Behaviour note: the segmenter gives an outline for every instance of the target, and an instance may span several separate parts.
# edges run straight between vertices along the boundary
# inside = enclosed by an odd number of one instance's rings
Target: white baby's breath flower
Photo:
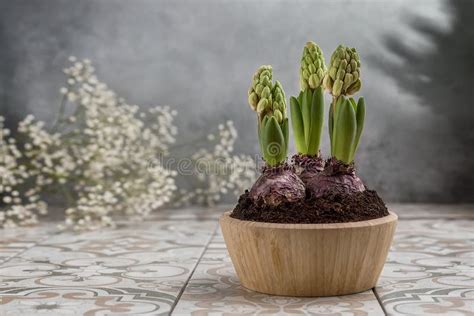
[[[60,89],[65,98],[61,115],[53,129],[54,133],[45,129],[43,122],[36,121],[30,114],[19,123],[18,131],[26,140],[21,151],[17,148],[14,139],[7,137],[11,133],[0,124],[0,180],[0,199],[10,206],[0,212],[0,227],[35,224],[38,214],[45,214],[47,207],[40,197],[43,187],[56,187],[66,191],[70,199],[63,228],[71,227],[75,230],[92,229],[114,225],[111,215],[124,214],[142,217],[169,202],[176,188],[174,181],[175,173],[166,169],[158,163],[151,173],[146,166],[150,157],[168,153],[169,145],[175,142],[176,128],[173,121],[176,114],[170,107],[154,107],[142,113],[138,106],[128,104],[98,79],[89,60],[79,60],[71,55],[71,66],[65,69],[67,86]],[[28,162],[27,167],[22,165],[22,161]],[[30,190],[25,188],[29,185],[34,185]]]
[[[34,180],[35,176],[35,172],[29,169],[22,163],[25,163],[24,155],[18,148],[14,139],[9,137],[10,131],[4,128],[4,118],[0,116],[0,198],[3,205],[0,210],[0,228],[31,225],[36,223],[38,214],[43,205],[36,200],[30,200],[28,193],[32,191],[37,191],[38,188]],[[25,122],[32,122],[33,116],[26,116]],[[30,186],[34,187],[24,190]]]
[[[162,206],[170,199],[176,189],[173,178],[174,174],[159,165],[155,166],[154,172],[149,172],[147,165],[149,158],[159,154],[167,154],[169,145],[175,142],[176,128],[173,124],[173,118],[176,114],[166,107],[152,107],[147,113],[141,112],[138,106],[127,104],[124,99],[118,96],[104,83],[99,81],[89,60],[80,61],[76,59],[71,67],[64,72],[69,75],[68,81],[71,90],[67,94],[68,100],[82,115],[69,116],[68,122],[76,127],[78,132],[69,137],[67,150],[73,159],[68,165],[76,169],[71,177],[67,176],[69,168],[60,168],[61,173],[67,174],[58,181],[64,182],[67,178],[74,188],[75,203],[68,209],[66,215],[67,221],[65,227],[72,226],[75,230],[92,229],[114,225],[110,214],[124,214],[142,217],[148,215],[152,210]]]
[[[202,149],[193,154],[192,158],[198,162],[193,172],[202,185],[191,191],[181,190],[179,199],[174,204],[178,206],[195,203],[211,206],[222,200],[223,196],[231,192],[236,197],[252,185],[256,177],[255,163],[250,155],[235,155],[233,152],[234,148],[234,144],[237,138],[237,132],[232,121],[228,121],[224,124],[218,124],[218,136],[211,134],[206,138],[211,142],[215,141],[214,148],[211,150]]]

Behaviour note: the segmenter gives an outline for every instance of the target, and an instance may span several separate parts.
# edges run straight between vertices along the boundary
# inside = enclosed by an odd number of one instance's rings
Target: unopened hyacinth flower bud
[[[248,100],[249,104],[252,109],[260,114],[264,113],[267,109],[271,108],[272,102],[272,90],[273,86],[272,79],[272,67],[268,65],[265,65],[258,68],[253,77],[252,84],[248,92]]]
[[[272,93],[272,97],[273,103],[272,105],[273,113],[279,124],[280,123],[281,124],[283,120],[287,118],[286,109],[286,97],[284,92],[282,86],[279,81],[276,81],[273,88]]]
[[[272,67],[265,65],[260,67],[259,67],[253,77],[253,81],[248,93],[248,101],[251,109],[258,113],[260,120],[263,120],[264,116],[269,115],[274,115],[280,125],[287,117],[286,110],[286,98],[282,86],[279,81],[272,82]]]
[[[349,96],[354,94],[359,91],[361,87],[360,72],[360,58],[355,48],[351,48],[339,45],[331,57],[330,66],[324,80],[323,84],[326,90],[327,90],[336,98],[341,95]]]
[[[322,83],[326,73],[326,67],[324,58],[321,48],[315,43],[309,40],[306,44],[303,50],[303,54],[301,59],[300,76],[300,85],[302,92],[308,88],[315,89],[319,87]]]

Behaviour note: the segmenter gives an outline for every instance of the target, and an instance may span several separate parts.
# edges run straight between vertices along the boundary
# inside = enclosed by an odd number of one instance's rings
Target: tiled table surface
[[[117,229],[83,233],[59,232],[53,222],[38,227],[0,231],[0,315],[168,315],[266,315],[270,314],[285,315],[431,315],[474,315],[474,205],[401,205],[394,204],[389,207],[399,214],[400,219],[393,246],[376,289],[353,295],[321,298],[302,298],[269,296],[247,290],[240,285],[228,256],[216,219],[224,209],[216,210],[187,209],[161,212],[146,222],[136,223],[121,222]]]

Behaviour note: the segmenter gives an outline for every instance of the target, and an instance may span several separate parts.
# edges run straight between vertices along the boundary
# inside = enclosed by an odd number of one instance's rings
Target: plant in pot
[[[243,193],[232,212],[225,213],[220,220],[221,229],[232,261],[242,284],[249,289],[269,294],[292,296],[325,296],[349,294],[363,291],[374,287],[382,269],[396,228],[397,216],[389,211],[376,192],[367,188],[355,174],[354,157],[362,133],[365,111],[364,99],[355,100],[349,97],[360,89],[360,62],[355,49],[339,46],[332,56],[328,72],[315,71],[311,66],[322,54],[314,43],[307,43],[302,56],[309,55],[311,59],[303,59],[311,74],[318,74],[316,80],[305,73],[300,77],[304,80],[300,97],[291,99],[293,132],[299,155],[308,159],[320,159],[319,142],[324,111],[321,81],[333,97],[329,117],[329,132],[331,143],[331,156],[323,169],[309,174],[305,164],[287,165],[286,158],[288,147],[288,125],[286,115],[286,104],[283,90],[278,82],[272,83],[271,67],[263,66],[255,73],[249,95],[249,104],[256,113],[260,148],[266,164],[260,177],[250,190]],[[302,181],[295,173],[294,168],[302,173],[307,172]],[[305,130],[306,122],[311,127]]]
[[[290,97],[290,110],[292,126],[297,154],[293,156],[293,162],[297,173],[306,185],[317,174],[324,169],[324,161],[321,156],[320,151],[320,147],[323,124],[324,111],[323,80],[326,74],[326,67],[323,54],[319,46],[313,42],[307,42],[303,50],[300,69],[300,83],[301,91],[297,97]]]
[[[360,70],[360,59],[355,49],[339,45],[331,58],[329,69],[324,78],[324,85],[333,97],[329,111],[328,123],[331,149],[331,157],[326,163],[324,171],[311,178],[306,187],[314,197],[321,197],[330,194],[339,194],[348,195],[358,192],[363,192],[365,187],[360,178],[355,175],[354,161],[355,153],[359,144],[364,125],[365,113],[365,102],[362,96],[357,102],[352,97],[348,98],[346,96],[353,95],[361,89]]]

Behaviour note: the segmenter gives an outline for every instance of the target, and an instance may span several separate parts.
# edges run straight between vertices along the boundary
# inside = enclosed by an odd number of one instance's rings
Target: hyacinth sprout
[[[289,202],[295,202],[304,198],[305,194],[304,184],[295,173],[292,167],[285,163],[288,151],[288,120],[286,112],[286,101],[284,92],[281,85],[278,81],[272,82],[272,66],[260,66],[253,77],[253,81],[248,93],[248,97],[250,108],[257,113],[257,125],[260,148],[263,158],[267,165],[263,170],[262,174],[252,187],[249,193],[250,197],[256,202],[262,202],[267,205],[276,206],[282,203]]]
[[[365,100],[361,97],[357,101],[350,96],[356,93],[361,88],[359,56],[354,48],[350,48],[340,45],[332,55],[329,70],[324,79],[323,84],[333,97],[329,112],[329,133],[331,145],[331,158],[326,163],[324,171],[314,177],[307,183],[307,187],[313,196],[318,197],[336,193],[341,194],[350,194],[365,191],[365,186],[355,172],[354,161],[355,153],[359,144],[364,125],[365,111]]]
[[[301,91],[298,97],[290,97],[290,110],[293,130],[297,152],[300,154],[311,156],[317,156],[319,153],[323,123],[324,113],[324,100],[322,83],[326,73],[326,68],[323,54],[318,45],[313,42],[307,42],[303,50],[303,54],[301,59],[300,80]]]
[[[261,152],[264,160],[270,166],[277,166],[285,161],[288,153],[288,139],[289,135],[288,126],[288,120],[286,112],[286,98],[282,86],[278,80],[273,85],[272,78],[272,66],[265,65],[258,68],[253,77],[252,85],[249,90],[248,97],[250,107],[257,112],[258,136]]]
[[[349,153],[350,149],[343,153],[341,151],[341,146],[349,146],[344,144],[351,141],[351,136],[354,125],[356,130],[360,130],[359,137],[362,130],[365,111],[365,106],[363,98],[356,103],[353,99],[347,100],[345,96],[353,95],[361,89],[360,70],[360,58],[355,48],[349,48],[343,45],[339,45],[332,55],[328,71],[323,81],[324,87],[333,97],[329,112],[329,134],[331,142],[331,154],[340,160],[349,163],[353,160],[355,151],[359,140],[352,140],[356,143],[352,149],[353,153]],[[346,130],[339,133],[339,140],[336,141],[335,137],[336,124],[338,129]],[[353,107],[354,113],[347,109],[346,104],[350,105],[355,104]],[[340,113],[343,115],[339,124],[339,118],[335,115]],[[339,107],[345,107],[344,112],[337,111]],[[356,124],[353,124],[352,116],[357,117]],[[357,111],[359,104],[362,104],[358,114]],[[347,132],[347,137],[341,138]],[[349,121],[344,123],[345,118]],[[336,151],[336,142],[339,143],[337,147]]]
[[[365,115],[365,103],[362,97],[357,102],[352,98],[345,97],[354,94],[359,91],[361,87],[360,72],[360,58],[355,48],[348,48],[340,44],[332,55],[329,70],[324,79],[324,86],[331,94],[333,98],[329,112],[329,132],[331,143],[331,152],[332,156],[347,164],[351,163],[354,159],[355,152],[359,143],[363,128]]]

